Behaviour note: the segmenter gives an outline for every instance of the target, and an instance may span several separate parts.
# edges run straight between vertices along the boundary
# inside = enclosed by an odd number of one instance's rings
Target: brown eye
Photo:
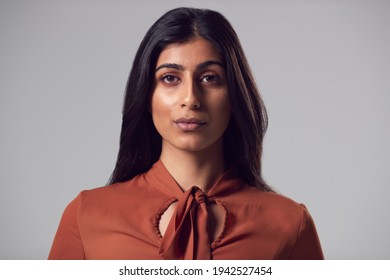
[[[160,78],[161,81],[165,83],[170,84],[179,82],[179,78],[171,74],[167,74],[169,75],[165,75]]]
[[[220,81],[221,80],[219,76],[218,75],[210,74],[209,75],[205,75],[201,77],[200,81],[204,83],[216,83]]]

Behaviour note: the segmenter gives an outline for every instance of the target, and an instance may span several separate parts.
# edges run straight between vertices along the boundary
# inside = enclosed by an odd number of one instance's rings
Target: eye
[[[203,75],[200,79],[201,82],[206,83],[219,83],[221,81],[221,77],[217,75],[213,74],[205,74],[207,75]]]
[[[176,76],[171,74],[168,74],[164,75],[159,79],[163,82],[167,84],[169,84],[178,83],[180,79]]]

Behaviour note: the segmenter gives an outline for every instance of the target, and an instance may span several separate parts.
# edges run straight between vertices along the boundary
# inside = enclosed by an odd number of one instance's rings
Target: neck
[[[160,158],[164,165],[175,180],[184,191],[195,185],[206,192],[213,186],[226,170],[223,153],[223,148],[222,144],[213,146],[208,149],[194,152],[190,151],[179,150],[169,145],[163,143],[161,156]]]

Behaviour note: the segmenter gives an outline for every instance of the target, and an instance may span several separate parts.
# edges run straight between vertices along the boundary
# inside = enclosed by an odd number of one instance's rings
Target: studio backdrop
[[[64,208],[81,190],[95,188],[106,184],[114,167],[118,150],[123,94],[135,52],[145,33],[154,21],[169,9],[182,6],[213,9],[222,13],[232,24],[238,34],[268,110],[269,124],[264,146],[263,171],[266,181],[279,192],[307,206],[315,221],[326,259],[390,259],[390,171],[390,55],[390,1],[369,1],[265,1],[135,1],[115,0],[50,1],[2,0],[0,4],[0,204],[0,259],[46,259]]]

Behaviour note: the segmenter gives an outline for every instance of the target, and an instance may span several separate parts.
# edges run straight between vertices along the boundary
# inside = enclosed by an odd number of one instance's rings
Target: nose
[[[182,108],[186,107],[188,109],[199,109],[201,105],[199,95],[200,97],[200,90],[195,82],[189,82],[185,85],[183,85],[183,94],[181,106]]]

